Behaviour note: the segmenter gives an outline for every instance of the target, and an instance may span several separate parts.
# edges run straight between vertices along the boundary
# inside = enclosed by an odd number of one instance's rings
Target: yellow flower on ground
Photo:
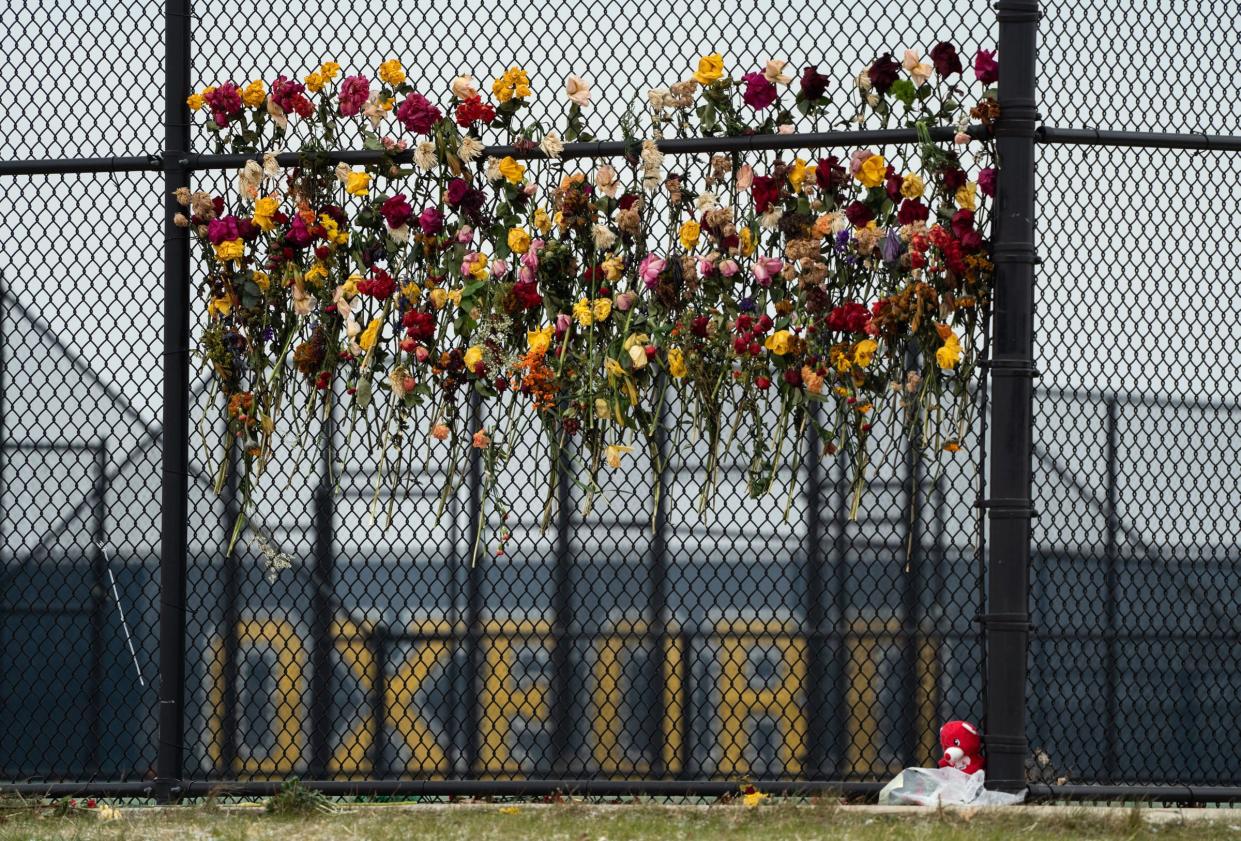
[[[915,173],[911,173],[904,176],[902,180],[900,191],[902,196],[909,199],[918,199],[922,197],[925,188],[925,184],[922,178]]]
[[[875,154],[864,160],[856,176],[863,185],[870,188],[877,187],[883,184],[886,173],[887,164],[883,156]]]
[[[551,341],[554,335],[554,327],[550,324],[538,330],[532,331],[527,331],[527,340],[528,348],[531,352],[540,353],[545,353],[549,350]]]
[[[599,322],[606,320],[611,313],[612,307],[612,302],[610,298],[599,298],[594,300],[592,310],[594,321]]]
[[[961,208],[971,210],[976,210],[976,183],[972,181],[967,183],[958,189],[955,194],[955,198],[957,205]]]
[[[630,446],[614,445],[607,445],[605,452],[605,457],[609,467],[615,469],[621,467],[621,459],[624,454],[632,453],[634,449]]]
[[[878,346],[877,342],[872,339],[866,339],[861,341],[856,345],[854,353],[854,362],[861,367],[867,367],[872,361]]]
[[[768,350],[777,355],[784,355],[788,353],[792,350],[794,339],[790,331],[786,330],[779,330],[768,337],[764,343],[764,347]]]
[[[723,77],[723,60],[720,53],[712,53],[700,58],[696,71],[692,77],[700,84],[707,85],[718,80]]]
[[[581,299],[573,305],[572,312],[573,317],[581,326],[586,327],[591,326],[594,320],[592,305],[590,301],[586,299]]]
[[[499,162],[499,170],[502,176],[512,184],[518,184],[522,181],[525,171],[525,166],[510,156],[507,156]]]
[[[406,79],[406,75],[399,60],[391,59],[380,63],[378,70],[378,75],[381,81],[393,87],[400,85]]]
[[[195,93],[188,97],[186,101],[189,108],[193,111],[199,111],[205,104],[205,99],[201,94]]]
[[[483,349],[478,345],[468,347],[464,355],[464,360],[467,371],[474,372],[477,366],[483,359]]]
[[[237,261],[243,257],[244,251],[244,247],[243,242],[239,239],[228,240],[214,246],[215,255],[216,259],[222,262]]]
[[[267,196],[256,199],[252,220],[262,231],[272,231],[276,226],[274,215],[279,211],[279,199],[273,196]]]
[[[940,368],[945,370],[953,368],[958,364],[962,352],[959,339],[947,324],[937,324],[936,329],[944,344],[936,352],[936,361]]]
[[[678,234],[679,241],[684,249],[688,251],[692,250],[697,243],[700,237],[701,229],[699,223],[693,220],[689,220],[681,225]]]
[[[677,379],[684,378],[688,372],[684,357],[683,351],[679,348],[673,347],[668,352],[668,369],[670,374]]]
[[[247,106],[253,108],[257,108],[265,105],[266,99],[266,92],[264,84],[261,80],[253,80],[240,91],[240,95],[243,103]]]
[[[518,254],[525,254],[529,249],[531,242],[531,236],[525,229],[518,227],[514,227],[509,230],[507,236],[507,245],[512,252]]]
[[[367,327],[360,336],[358,340],[358,345],[365,351],[369,351],[375,344],[378,338],[382,322],[380,318],[374,318],[369,323]]]
[[[744,807],[753,808],[759,806],[763,800],[767,799],[767,795],[759,791],[752,786],[748,786],[743,789],[741,800]]]

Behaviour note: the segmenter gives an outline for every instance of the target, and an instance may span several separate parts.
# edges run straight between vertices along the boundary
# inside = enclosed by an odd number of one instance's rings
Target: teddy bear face
[[[954,747],[959,748],[965,754],[970,755],[979,753],[981,749],[981,737],[975,726],[963,721],[954,721],[946,723],[941,730],[940,737],[941,747],[946,749]]]

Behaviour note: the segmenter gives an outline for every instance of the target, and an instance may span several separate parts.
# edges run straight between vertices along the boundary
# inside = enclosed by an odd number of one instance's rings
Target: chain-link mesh
[[[335,455],[287,448],[269,476],[250,525],[228,553],[237,500],[228,483],[218,496],[209,377],[194,379],[190,492],[185,777],[195,780],[254,779],[554,778],[883,780],[899,767],[932,761],[939,722],[983,714],[977,543],[978,452],[966,449],[943,463],[920,463],[883,432],[859,520],[849,522],[844,466],[802,441],[806,457],[781,499],[749,500],[741,467],[726,463],[713,519],[693,511],[699,452],[688,443],[673,451],[657,505],[640,456],[591,506],[567,482],[545,521],[546,460],[519,460],[503,478],[515,538],[503,557],[475,540],[481,465],[432,451],[421,479],[395,500],[373,491],[374,462],[342,417],[332,418]],[[1238,468],[1227,447],[1237,418],[1235,277],[1238,158],[1222,153],[1043,147],[1039,159],[1039,359],[1043,374],[1037,399],[1030,717],[1034,773],[1043,780],[1231,783],[1237,751],[1235,516]],[[150,778],[156,755],[163,178],[149,174],[12,178],[5,186],[0,321],[0,777],[7,781]],[[819,65],[840,92],[878,49],[950,38],[966,48],[994,45],[994,16],[986,2],[839,7],[765,2],[700,16],[667,2],[539,3],[519,5],[353,6],[307,3],[288,15],[245,3],[200,4],[193,19],[194,84],[302,73],[329,57],[359,70],[396,55],[429,92],[460,71],[488,78],[514,63],[532,69],[543,121],[561,123],[563,77],[579,72],[599,91],[587,127],[603,138],[647,86],[679,79],[701,52],[720,49],[734,68],[776,57]],[[69,10],[2,3],[8,101],[0,149],[5,160],[157,153],[162,135],[161,4]],[[1238,47],[1227,2],[1176,9],[1082,2],[1051,7],[1041,31],[1040,107],[1048,124],[1154,131],[1229,132],[1241,115],[1234,101],[1207,93]],[[436,517],[440,479],[453,468],[467,479]],[[834,128],[853,113],[842,94],[839,112],[801,130]],[[673,405],[665,416],[666,443],[684,420]],[[224,190],[225,175],[206,174],[199,184]],[[393,528],[372,527],[392,506]]]

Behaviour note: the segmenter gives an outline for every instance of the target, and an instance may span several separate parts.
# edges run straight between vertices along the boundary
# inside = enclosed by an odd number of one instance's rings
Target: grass
[[[650,839],[709,839],[713,841],[761,841],[831,839],[854,841],[914,841],[1016,839],[1174,839],[1241,838],[1241,811],[1215,810],[1209,821],[1179,819],[1174,815],[1144,812],[1118,809],[1047,808],[965,812],[924,810],[900,815],[873,809],[842,809],[833,804],[767,803],[752,809],[738,805],[692,806],[554,804],[379,806],[339,804],[333,813],[287,816],[267,813],[261,808],[227,808],[197,806],[122,809],[119,817],[106,821],[83,809],[67,815],[45,808],[19,807],[0,810],[0,841],[167,839],[173,841],[266,841],[270,839],[381,841],[420,839],[475,841],[534,839],[542,841],[634,841]]]

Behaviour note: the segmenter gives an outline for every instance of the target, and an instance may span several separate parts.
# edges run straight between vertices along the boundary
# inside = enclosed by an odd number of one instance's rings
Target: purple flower
[[[766,78],[764,74],[760,72],[747,73],[743,78],[746,84],[742,97],[745,103],[756,110],[761,110],[767,108],[775,102],[778,96],[776,86]]]
[[[992,84],[999,80],[999,68],[995,58],[995,51],[981,49],[975,54],[974,65],[974,71],[978,81],[984,84]]]
[[[369,79],[363,75],[346,76],[341,84],[339,94],[339,111],[342,116],[355,116],[360,113],[362,108],[366,103],[370,95]]]
[[[799,99],[813,101],[820,99],[824,96],[829,80],[827,76],[817,72],[817,66],[812,65],[804,68],[800,83],[800,94]]]
[[[867,72],[868,77],[875,90],[882,94],[886,93],[897,80],[899,70],[901,66],[893,57],[891,53],[883,53],[871,66]]]
[[[929,55],[938,74],[945,77],[955,73],[959,74],[964,70],[960,58],[954,45],[948,42],[941,42],[932,49]]]
[[[977,182],[982,193],[990,197],[994,197],[996,188],[996,170],[990,166],[979,171]]]
[[[902,242],[900,236],[895,229],[889,228],[888,232],[883,238],[880,244],[880,253],[883,260],[888,263],[896,263],[899,259],[902,252]]]
[[[417,93],[412,93],[401,102],[395,113],[398,120],[406,129],[415,134],[429,134],[435,123],[441,119],[442,115],[438,108],[423,96]]]
[[[738,304],[740,311],[747,312],[753,311],[755,308],[755,300],[751,297],[747,296],[742,298]]]

